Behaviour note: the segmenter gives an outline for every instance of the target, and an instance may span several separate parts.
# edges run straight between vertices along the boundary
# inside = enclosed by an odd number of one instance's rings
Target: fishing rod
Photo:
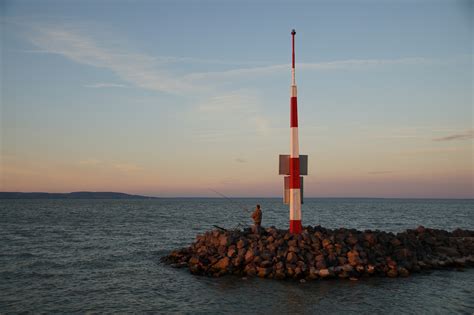
[[[230,198],[223,194],[217,191],[210,188],[208,189],[215,193],[224,198],[228,201],[242,209],[246,212],[250,212],[250,210],[237,201],[231,198]],[[237,231],[241,229],[239,228],[244,228],[247,226],[243,223],[238,223],[235,227],[230,230]],[[227,229],[218,226],[216,225],[212,225],[218,229],[225,231],[227,231]]]
[[[249,209],[238,202],[215,190],[209,188],[209,190],[210,190],[217,194],[226,199],[232,203],[236,205],[240,208],[247,212],[251,211]]]

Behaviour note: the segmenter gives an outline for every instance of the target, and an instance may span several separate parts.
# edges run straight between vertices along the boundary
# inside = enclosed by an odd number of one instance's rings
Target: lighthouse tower
[[[289,203],[290,221],[289,229],[291,233],[299,234],[302,230],[301,217],[301,211],[303,184],[303,178],[299,175],[307,175],[307,155],[300,156],[299,151],[298,122],[297,97],[297,89],[295,77],[295,30],[292,30],[292,58],[291,79],[290,102],[290,155],[280,155],[280,175],[290,175],[285,177],[284,184],[284,203]]]

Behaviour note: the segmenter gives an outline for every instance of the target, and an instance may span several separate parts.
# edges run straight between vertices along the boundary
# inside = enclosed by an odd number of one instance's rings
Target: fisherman
[[[259,204],[257,204],[255,209],[251,216],[254,222],[254,224],[252,228],[253,233],[258,234],[260,233],[261,227],[262,215],[262,211]]]

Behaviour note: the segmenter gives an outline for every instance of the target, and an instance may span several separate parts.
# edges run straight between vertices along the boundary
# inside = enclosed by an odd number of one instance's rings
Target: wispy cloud
[[[454,134],[447,136],[433,139],[433,141],[448,141],[463,140],[467,140],[474,139],[474,130],[469,130],[465,131],[467,132]]]
[[[386,137],[380,136],[376,138],[383,139],[418,139],[421,137],[418,135],[391,135],[387,136],[384,136]]]
[[[424,58],[402,58],[398,59],[356,59],[311,63],[297,63],[296,66],[298,71],[303,70],[349,70],[364,69],[372,67],[391,65],[407,65],[428,64],[432,64],[440,62],[439,60]],[[189,80],[207,80],[226,79],[245,76],[259,76],[268,75],[289,70],[290,64],[276,64],[278,65],[273,65],[257,67],[251,67],[235,69],[224,71],[193,73],[186,75],[185,78]]]
[[[126,88],[127,86],[123,84],[111,83],[96,83],[94,84],[90,84],[84,85],[84,87],[91,88]]]
[[[260,135],[267,135],[272,129],[267,115],[262,112],[263,107],[254,90],[247,90],[229,91],[229,83],[247,76],[269,76],[287,71],[289,67],[288,63],[260,66],[248,66],[242,67],[243,63],[218,60],[208,60],[190,57],[154,56],[133,51],[124,46],[123,41],[109,38],[99,40],[88,35],[84,28],[66,25],[39,24],[32,27],[28,34],[28,38],[37,49],[31,52],[56,54],[78,63],[111,71],[124,83],[114,83],[102,82],[84,85],[89,88],[117,88],[134,87],[186,96],[192,96],[196,101],[194,107],[195,113],[202,115],[213,115],[214,118],[223,120],[236,113],[245,113],[245,117],[237,116],[240,123],[244,122],[247,126],[252,126],[254,132]],[[304,62],[297,65],[299,71],[357,70],[392,65],[420,65],[441,63],[444,61],[425,58],[414,57],[412,58],[386,59],[354,59],[319,62]],[[240,66],[229,70],[183,73],[176,70],[175,64],[184,64],[186,63],[221,64]],[[219,136],[213,133],[210,138],[214,139]],[[202,135],[207,139],[210,135]],[[438,141],[450,140],[446,138]]]
[[[154,56],[133,52],[123,49],[112,48],[113,40],[98,41],[86,35],[79,27],[36,25],[29,34],[29,40],[39,49],[29,51],[34,52],[58,54],[78,63],[110,70],[123,80],[137,87],[164,92],[179,94],[194,92],[210,92],[215,90],[215,86],[223,80],[229,80],[249,75],[256,76],[264,76],[288,70],[289,64],[283,64],[249,67],[220,71],[212,71],[178,74],[170,70],[168,66],[175,63],[200,63],[236,65],[242,65],[243,63],[218,60],[209,60],[187,57]],[[299,70],[325,70],[360,69],[390,65],[411,65],[437,63],[441,61],[431,59],[415,57],[413,58],[387,59],[356,59],[322,62],[313,63],[311,62],[297,64]],[[117,85],[100,85],[99,87],[120,87]]]
[[[465,150],[464,148],[456,147],[447,147],[443,148],[423,148],[412,150],[408,150],[400,152],[400,153],[409,155],[426,154],[439,154],[456,152],[460,152]]]
[[[101,68],[107,69],[115,73],[119,78],[136,86],[148,89],[173,93],[182,93],[188,91],[194,91],[201,88],[195,84],[192,84],[167,73],[164,69],[159,67],[160,63],[166,62],[166,60],[149,56],[149,55],[111,49],[87,36],[83,35],[78,31],[74,29],[41,26],[36,28],[30,35],[30,39],[33,44],[43,51],[55,54],[61,55],[75,62]]]
[[[242,158],[236,158],[235,161],[239,163],[245,163],[248,161]]]

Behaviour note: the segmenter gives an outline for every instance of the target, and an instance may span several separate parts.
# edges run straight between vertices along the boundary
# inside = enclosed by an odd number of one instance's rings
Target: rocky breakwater
[[[452,232],[421,227],[396,234],[380,231],[360,231],[353,229],[327,229],[320,226],[313,227],[307,226],[300,235],[292,235],[286,230],[281,230],[271,227],[262,230],[259,234],[255,234],[249,229],[234,231],[213,230],[197,236],[195,242],[189,247],[176,250],[161,259],[175,267],[186,267],[194,274],[212,276],[222,276],[228,274],[243,276],[256,276],[264,278],[285,279],[303,279],[310,280],[326,278],[347,278],[355,280],[361,277],[370,276],[406,277],[411,273],[423,270],[446,268],[461,268],[474,266],[474,231],[458,229]]]

